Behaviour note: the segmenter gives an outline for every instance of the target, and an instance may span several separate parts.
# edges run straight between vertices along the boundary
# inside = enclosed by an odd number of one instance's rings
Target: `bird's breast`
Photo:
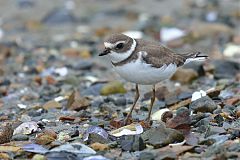
[[[123,78],[128,81],[139,84],[148,85],[155,84],[159,82],[167,79],[171,77],[175,71],[176,71],[177,67],[175,64],[171,64],[167,65],[166,64],[159,68],[152,67],[151,64],[147,64],[142,61],[138,59],[138,60],[130,62],[120,66],[113,66],[116,72]]]

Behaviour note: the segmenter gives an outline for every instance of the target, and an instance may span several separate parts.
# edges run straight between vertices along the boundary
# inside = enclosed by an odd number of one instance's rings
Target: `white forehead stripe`
[[[105,47],[108,48],[112,48],[116,45],[114,44],[112,44],[108,42],[104,42]]]

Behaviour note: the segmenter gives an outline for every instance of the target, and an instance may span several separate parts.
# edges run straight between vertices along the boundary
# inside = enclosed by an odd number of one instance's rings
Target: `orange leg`
[[[138,84],[136,84],[136,92],[134,102],[130,110],[130,111],[127,116],[124,123],[126,123],[123,125],[126,125],[128,121],[132,114],[134,108],[140,96],[138,86]]]

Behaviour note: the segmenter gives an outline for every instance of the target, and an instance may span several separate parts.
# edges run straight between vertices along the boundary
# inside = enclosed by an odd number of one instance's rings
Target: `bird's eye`
[[[120,44],[117,44],[115,48],[118,50],[123,48],[124,46],[124,44],[122,43],[118,43]]]

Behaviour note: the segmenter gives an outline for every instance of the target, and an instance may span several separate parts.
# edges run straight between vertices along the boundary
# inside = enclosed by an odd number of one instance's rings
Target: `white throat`
[[[136,47],[136,41],[133,39],[132,38],[133,42],[131,48],[127,51],[123,53],[117,53],[112,51],[110,52],[112,53],[108,54],[110,58],[113,63],[117,63],[122,61],[128,58],[134,51]]]

